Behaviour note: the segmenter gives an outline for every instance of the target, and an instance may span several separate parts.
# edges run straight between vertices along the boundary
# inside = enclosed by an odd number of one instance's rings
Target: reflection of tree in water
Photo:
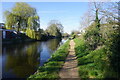
[[[3,62],[5,66],[5,70],[4,70],[5,72],[3,73],[10,72],[10,74],[14,74],[17,76],[15,77],[22,78],[27,77],[32,74],[36,71],[40,63],[40,54],[42,50],[42,47],[40,42],[34,42],[32,43],[22,44],[6,45],[3,46],[3,56],[6,56],[5,60],[6,58],[5,62]],[[52,39],[50,40],[44,43],[46,44],[43,45],[46,45],[51,51],[55,51],[57,48],[61,40],[57,39]]]
[[[40,49],[40,43],[35,42],[37,43],[33,43],[26,45],[16,45],[11,47],[11,46],[6,48],[6,51],[8,52],[4,53],[8,55],[7,58],[6,64],[5,67],[6,73],[7,71],[12,69],[13,73],[17,75],[17,77],[23,77],[23,78],[30,75],[31,74],[35,72],[40,63],[39,64],[40,52],[42,50],[38,50],[39,47]]]
[[[56,50],[59,45],[59,44],[61,40],[62,39],[51,39],[53,40],[49,40],[47,44],[49,49],[53,50],[52,51]]]

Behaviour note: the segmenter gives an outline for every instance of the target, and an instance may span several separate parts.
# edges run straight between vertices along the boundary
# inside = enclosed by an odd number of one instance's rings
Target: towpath
[[[60,79],[61,80],[72,80],[70,79],[75,80],[80,80],[78,73],[78,70],[77,63],[78,65],[77,61],[74,48],[75,46],[75,44],[73,40],[71,40],[69,46],[70,44],[69,53],[64,64],[62,69],[61,69],[59,73]]]

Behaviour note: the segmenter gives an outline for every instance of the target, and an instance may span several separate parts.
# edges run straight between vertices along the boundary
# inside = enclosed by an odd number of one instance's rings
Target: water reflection
[[[39,52],[37,48],[41,46],[38,46],[41,44],[39,43],[32,43],[30,44],[24,44],[26,45],[22,44],[16,45],[17,44],[13,45],[7,45],[4,47],[3,45],[3,77],[21,77],[19,78],[29,76],[29,73],[31,73],[35,71],[40,62],[39,63],[39,59],[40,55],[39,57],[40,49]]]
[[[58,39],[53,39],[46,42],[43,42],[41,43],[42,49],[40,61],[41,62],[40,65],[41,67],[44,63],[45,62],[49,59],[52,54],[53,52],[54,54],[54,52],[60,44],[61,42],[60,41],[62,40]]]
[[[52,50],[53,52],[57,47],[57,46],[61,45],[59,44],[61,40],[62,39],[53,39],[53,41],[49,41],[47,42],[48,46],[48,48]]]
[[[37,70],[38,66],[40,66],[44,64],[44,62],[48,60],[49,57],[50,59],[51,54],[56,50],[60,43],[60,40],[54,39],[44,42],[34,42],[30,43],[18,44],[3,45],[2,50],[2,69],[3,75],[2,73],[3,78],[25,78],[32,74]]]

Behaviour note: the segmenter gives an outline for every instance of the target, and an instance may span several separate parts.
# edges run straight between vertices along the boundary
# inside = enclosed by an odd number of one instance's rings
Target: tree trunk
[[[98,17],[98,9],[96,9],[96,17],[95,21],[96,23],[96,27],[99,28],[100,26],[100,21]]]

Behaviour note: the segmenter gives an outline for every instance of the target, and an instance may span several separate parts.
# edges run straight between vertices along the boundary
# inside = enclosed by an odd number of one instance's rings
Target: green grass
[[[77,38],[75,39],[74,40],[76,44],[75,46],[75,50],[78,62],[79,70],[79,74],[80,78],[82,78],[86,80],[90,79],[91,78],[96,79],[100,79],[102,80],[106,78],[117,78],[118,76],[116,72],[110,67],[110,64],[109,59],[107,55],[111,53],[108,53],[106,48],[105,46],[101,46],[95,50],[91,51],[93,50],[88,50],[86,44],[85,45],[85,40],[82,38],[78,39],[80,38]]]
[[[38,69],[36,74],[31,75],[28,79],[29,80],[33,80],[37,79],[42,80],[54,80],[59,79],[59,74],[58,74],[63,65],[68,54],[69,45],[69,41],[67,41],[67,42],[58,48],[58,49],[51,57],[44,65],[45,66],[40,66]]]

